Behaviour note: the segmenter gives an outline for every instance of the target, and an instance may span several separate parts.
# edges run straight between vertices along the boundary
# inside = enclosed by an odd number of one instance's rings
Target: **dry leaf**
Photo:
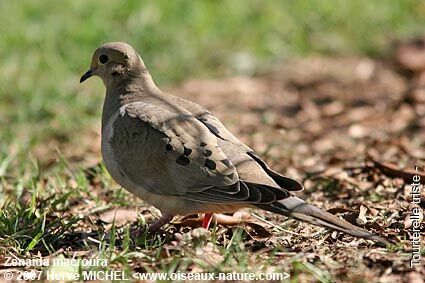
[[[368,208],[363,205],[360,206],[360,211],[358,217],[356,219],[356,223],[361,226],[366,224],[367,222],[366,215],[367,209]]]
[[[138,216],[138,212],[134,209],[119,208],[115,208],[107,211],[99,215],[99,219],[104,222],[109,224],[113,223],[117,226],[121,226],[126,223],[131,222],[136,220]]]

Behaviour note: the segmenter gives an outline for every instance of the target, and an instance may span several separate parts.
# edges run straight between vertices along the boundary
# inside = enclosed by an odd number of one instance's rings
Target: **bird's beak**
[[[84,82],[86,80],[92,76],[93,76],[94,72],[95,72],[96,68],[92,68],[90,69],[85,73],[81,76],[80,81],[80,83]]]

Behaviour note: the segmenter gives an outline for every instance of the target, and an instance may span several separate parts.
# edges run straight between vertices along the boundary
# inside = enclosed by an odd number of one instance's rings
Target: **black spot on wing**
[[[189,156],[192,152],[192,149],[191,149],[184,147],[184,154],[185,156]]]
[[[167,152],[168,151],[170,151],[174,148],[169,144],[167,144],[165,148]]]
[[[215,170],[216,168],[216,163],[213,161],[209,159],[206,159],[205,162],[205,166],[211,170]]]
[[[204,156],[208,157],[212,155],[212,151],[210,150],[205,150],[203,154],[204,154]]]
[[[220,136],[220,130],[219,132],[218,128],[213,125],[209,123],[208,124],[208,119],[204,118],[198,118],[198,120],[204,124],[209,130],[211,132],[217,137],[223,140],[225,139]]]
[[[226,166],[229,167],[231,163],[230,162],[228,159],[225,159],[223,160],[220,161]]]
[[[184,166],[188,165],[190,162],[190,161],[187,157],[183,156],[181,156],[177,158],[176,161],[177,164]]]
[[[200,145],[201,147],[205,147],[207,144],[203,142],[201,142]]]

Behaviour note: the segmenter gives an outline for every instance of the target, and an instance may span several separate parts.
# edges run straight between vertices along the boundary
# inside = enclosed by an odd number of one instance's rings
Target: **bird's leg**
[[[203,221],[202,226],[203,228],[208,229],[210,225],[212,219],[213,213],[206,213],[205,212]]]
[[[150,224],[148,229],[150,232],[154,232],[159,230],[162,226],[170,222],[174,216],[175,215],[168,214],[164,214],[163,216],[154,222],[155,223]]]

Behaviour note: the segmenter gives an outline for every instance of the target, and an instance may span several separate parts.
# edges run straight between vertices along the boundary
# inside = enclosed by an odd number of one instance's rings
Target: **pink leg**
[[[212,220],[213,213],[206,213],[205,212],[204,217],[202,225],[203,228],[208,229]]]
[[[149,226],[148,230],[151,232],[155,232],[159,230],[162,226],[170,222],[174,216],[175,215],[165,214],[164,215],[153,223],[149,225]]]

